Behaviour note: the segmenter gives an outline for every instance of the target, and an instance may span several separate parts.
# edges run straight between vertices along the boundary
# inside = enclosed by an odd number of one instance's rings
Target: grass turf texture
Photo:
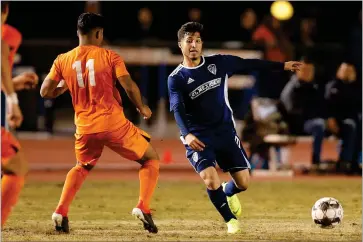
[[[52,213],[59,199],[63,184],[58,182],[28,182],[23,190],[19,201],[8,221],[6,227],[2,232],[2,241],[144,241],[202,241],[254,241],[258,240],[275,241],[361,241],[362,235],[362,224],[361,220],[362,210],[362,188],[360,180],[326,179],[328,180],[284,181],[253,181],[249,190],[238,195],[242,204],[242,215],[240,219],[242,226],[242,233],[237,235],[226,235],[227,227],[207,196],[205,188],[201,182],[160,181],[152,205],[154,212],[154,220],[159,229],[159,234],[149,234],[143,230],[141,222],[131,217],[131,210],[137,202],[139,187],[137,181],[109,181],[105,182],[93,181],[86,181],[73,203],[69,214],[71,233],[67,235],[55,233],[51,218]],[[343,224],[333,229],[321,229],[314,225],[311,218],[311,208],[316,200],[325,196],[334,197],[340,201],[344,209]]]

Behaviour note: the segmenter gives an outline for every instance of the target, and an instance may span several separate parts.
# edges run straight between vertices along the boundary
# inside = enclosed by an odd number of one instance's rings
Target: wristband
[[[15,92],[11,94],[6,96],[6,100],[8,104],[14,104],[18,105],[19,103],[18,98],[16,93]]]

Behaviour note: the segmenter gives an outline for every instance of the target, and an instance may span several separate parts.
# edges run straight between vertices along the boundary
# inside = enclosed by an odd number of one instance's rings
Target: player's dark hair
[[[183,24],[180,29],[179,28],[177,35],[179,43],[184,37],[186,33],[194,33],[199,32],[202,37],[203,27],[203,25],[197,22],[190,22]]]
[[[98,14],[87,12],[89,13],[83,13],[79,16],[77,24],[77,28],[80,33],[84,35],[89,33],[92,30],[96,28],[104,28],[105,24],[105,21],[103,16]]]
[[[5,13],[7,9],[9,6],[9,1],[1,1],[1,12],[4,13]]]

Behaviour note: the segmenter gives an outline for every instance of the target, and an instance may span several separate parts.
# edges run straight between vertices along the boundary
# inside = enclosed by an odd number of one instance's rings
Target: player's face
[[[186,33],[184,38],[180,41],[179,46],[184,56],[185,56],[191,59],[191,60],[195,60],[199,58],[201,55],[202,50],[202,46],[203,42],[202,43],[201,37],[199,32],[194,32],[196,33]]]

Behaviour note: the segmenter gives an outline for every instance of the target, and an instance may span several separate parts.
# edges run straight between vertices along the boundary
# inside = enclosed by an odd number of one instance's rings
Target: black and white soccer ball
[[[324,197],[315,202],[314,206],[312,208],[312,218],[315,224],[323,228],[332,228],[340,224],[342,221],[344,213],[343,208],[339,201],[337,199],[330,197]]]

